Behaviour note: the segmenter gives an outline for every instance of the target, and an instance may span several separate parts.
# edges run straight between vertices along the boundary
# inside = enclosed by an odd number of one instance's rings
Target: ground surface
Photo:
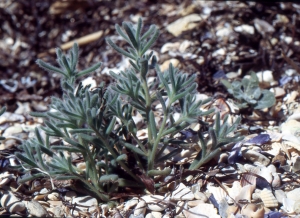
[[[300,29],[295,27],[300,27],[300,5],[293,3],[226,2],[206,1],[132,1],[98,1],[94,0],[82,1],[51,1],[47,0],[15,1],[0,1],[0,107],[5,106],[10,113],[8,118],[0,123],[0,130],[3,134],[7,128],[16,124],[23,124],[28,127],[35,122],[27,113],[31,111],[46,111],[51,96],[61,96],[60,82],[60,76],[43,71],[34,63],[38,57],[55,65],[55,54],[51,50],[73,40],[98,32],[98,36],[94,39],[88,38],[84,44],[80,45],[80,56],[79,69],[83,69],[99,61],[103,62],[102,68],[91,76],[98,84],[102,81],[109,85],[113,81],[106,73],[110,69],[118,70],[124,65],[124,61],[105,42],[105,36],[116,37],[115,24],[120,24],[124,21],[136,22],[138,17],[142,17],[146,28],[153,24],[157,25],[160,30],[160,37],[152,49],[157,53],[162,69],[170,61],[184,72],[197,75],[198,91],[203,94],[225,101],[229,96],[224,87],[220,84],[218,78],[225,76],[235,79],[241,79],[251,71],[258,72],[270,71],[273,78],[269,78],[261,85],[268,89],[274,88],[277,99],[276,107],[264,111],[265,117],[248,118],[252,112],[246,111],[242,116],[242,127],[248,131],[250,127],[263,133],[266,129],[279,129],[289,116],[296,114],[289,105],[294,104],[293,109],[298,109],[298,83],[300,52]],[[16,149],[20,141],[16,140],[13,144],[3,144],[0,150],[1,166],[1,171],[6,172],[7,161]],[[294,146],[294,150],[288,150],[284,157],[291,160],[291,165],[296,164],[292,157],[300,153]],[[28,131],[23,130],[10,133],[16,137],[23,139],[28,138]],[[194,16],[188,25],[180,27],[180,19],[190,15]],[[296,182],[291,184],[295,189],[299,186],[296,173]],[[280,209],[282,202],[279,206],[270,208],[272,211]],[[173,22],[179,20],[176,27],[170,26]],[[289,210],[290,214],[296,215],[295,211]],[[3,214],[7,213],[1,204]],[[28,194],[24,197],[31,199]],[[282,189],[286,191],[286,184]],[[287,58],[282,57],[283,52]],[[254,133],[250,131],[246,134]]]

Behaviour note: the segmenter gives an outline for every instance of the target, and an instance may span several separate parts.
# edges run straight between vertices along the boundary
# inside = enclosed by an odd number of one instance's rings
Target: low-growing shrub
[[[193,123],[198,123],[200,118],[213,113],[214,108],[206,111],[200,110],[200,106],[209,102],[211,98],[201,101],[196,101],[197,86],[195,79],[196,75],[189,75],[182,73],[171,65],[165,72],[161,72],[156,62],[156,57],[149,50],[159,36],[159,30],[153,25],[142,35],[142,21],[140,18],[136,27],[130,23],[124,22],[122,26],[116,25],[116,29],[119,34],[130,46],[127,50],[117,46],[110,38],[106,39],[107,43],[119,53],[130,59],[131,68],[118,72],[110,72],[116,83],[106,88],[102,85],[92,90],[80,82],[76,86],[76,81],[81,77],[92,72],[100,67],[100,63],[82,71],[78,71],[76,67],[78,60],[78,44],[74,45],[67,55],[57,48],[57,61],[60,67],[56,67],[37,59],[37,64],[44,69],[52,73],[62,74],[61,85],[63,92],[62,98],[53,97],[49,111],[45,113],[32,113],[32,116],[44,117],[44,126],[35,129],[35,137],[28,140],[21,146],[23,152],[17,152],[16,155],[21,163],[20,170],[26,173],[21,182],[41,177],[48,177],[52,180],[75,180],[101,201],[108,202],[112,194],[117,192],[122,187],[136,187],[154,192],[155,187],[160,187],[153,180],[154,176],[168,176],[172,170],[168,166],[158,171],[157,166],[179,153],[186,144],[185,142],[174,138],[175,134],[186,128]],[[206,163],[220,152],[220,148],[231,141],[241,139],[236,136],[228,137],[236,128],[239,123],[239,119],[230,127],[225,120],[222,125],[218,113],[215,124],[209,131],[212,142],[209,148],[203,134],[199,131],[199,145],[202,150],[192,164],[190,169],[196,169]],[[148,138],[141,140],[137,135],[138,128],[133,119],[133,113],[138,113],[142,115],[148,134]],[[154,106],[161,103],[162,111],[162,122],[158,125],[155,120]],[[82,158],[85,165],[84,169],[74,163],[74,156]],[[155,71],[158,79],[148,82],[147,78],[149,71]],[[179,111],[181,115],[178,120],[174,120],[174,113]],[[175,148],[172,152],[164,153],[169,145]]]

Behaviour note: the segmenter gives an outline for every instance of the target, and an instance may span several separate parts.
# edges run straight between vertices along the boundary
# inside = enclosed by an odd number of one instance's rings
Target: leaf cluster
[[[227,89],[227,90],[238,102],[237,106],[242,109],[243,108],[251,107],[255,109],[259,109],[268,108],[272,106],[276,103],[276,100],[274,94],[268,90],[262,90],[259,86],[259,81],[257,75],[253,72],[252,71],[250,79],[246,78],[243,78],[241,82],[239,81],[235,81],[231,83],[230,83],[226,80],[220,80],[223,84]]]

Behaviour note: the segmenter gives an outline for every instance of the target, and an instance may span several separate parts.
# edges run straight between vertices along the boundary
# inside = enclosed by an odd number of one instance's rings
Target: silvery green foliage
[[[229,115],[226,115],[221,124],[220,113],[216,113],[216,117],[215,119],[214,126],[209,128],[208,132],[209,134],[208,140],[205,139],[203,133],[199,130],[198,133],[199,140],[198,144],[201,148],[201,150],[198,154],[193,162],[188,169],[193,170],[197,169],[222,152],[222,147],[226,145],[231,143],[235,143],[242,140],[244,138],[238,133],[234,133],[236,130],[241,120],[239,116],[233,124],[229,124],[228,121]]]
[[[229,93],[234,96],[234,98],[238,100],[238,104],[236,105],[240,108],[243,108],[252,107],[255,109],[259,109],[268,108],[272,106],[276,103],[276,100],[274,94],[268,90],[262,90],[259,86],[259,82],[258,78],[254,72],[252,72],[251,75],[250,79],[244,78],[243,78],[241,82],[239,81],[235,81],[231,83],[225,80],[221,81],[226,88]]]
[[[147,169],[143,168],[147,175],[166,175],[171,171],[168,169],[164,172],[155,171],[155,165],[160,161],[170,158],[180,152],[180,148],[171,154],[163,155],[164,150],[168,144],[173,140],[172,136],[183,129],[187,127],[192,123],[197,121],[199,117],[207,115],[213,112],[213,110],[205,111],[200,111],[200,106],[212,100],[196,101],[195,95],[197,92],[197,85],[195,82],[196,75],[189,76],[181,72],[170,64],[169,70],[161,72],[156,62],[156,58],[152,52],[147,53],[148,49],[152,46],[159,34],[157,27],[153,25],[141,36],[142,25],[142,21],[140,18],[136,28],[131,23],[123,22],[122,28],[116,24],[116,29],[119,34],[129,45],[127,51],[119,47],[109,38],[106,39],[109,45],[118,52],[130,59],[131,68],[124,72],[115,73],[110,71],[111,76],[115,78],[116,84],[110,88],[114,93],[115,99],[110,101],[109,107],[113,115],[119,118],[122,122],[123,127],[133,136],[138,146],[124,145],[135,153],[146,157],[147,161]],[[148,127],[148,140],[145,142],[139,140],[136,135],[137,130],[131,116],[134,109],[138,111],[143,117]],[[159,127],[155,121],[155,117],[153,109],[154,102],[158,102],[162,105],[163,113],[163,119]],[[155,70],[159,80],[148,84],[147,81],[147,76],[151,68]],[[180,118],[175,121],[173,116],[176,111],[174,103],[179,103]],[[159,143],[163,143],[163,147],[159,147]]]
[[[118,143],[118,137],[115,139],[108,136],[112,133],[115,121],[111,116],[107,115],[106,102],[104,98],[104,88],[100,86],[93,91],[89,91],[89,86],[83,87],[80,82],[76,90],[75,80],[80,77],[89,73],[100,67],[101,63],[96,64],[92,67],[80,72],[76,71],[76,65],[78,61],[78,45],[75,43],[68,56],[64,55],[60,49],[57,49],[57,61],[60,66],[60,68],[51,65],[40,60],[37,61],[38,65],[51,72],[61,73],[63,77],[61,84],[63,91],[62,99],[53,96],[49,111],[45,113],[32,113],[33,116],[37,116],[44,117],[44,122],[45,126],[35,130],[36,137],[28,140],[22,145],[23,153],[17,152],[15,155],[21,160],[22,168],[27,174],[23,181],[29,180],[40,177],[50,177],[51,179],[62,180],[72,179],[80,182],[88,190],[96,195],[99,200],[105,201],[109,201],[109,194],[117,189],[118,187],[126,184],[126,180],[120,178],[114,173],[115,169],[119,164],[130,175],[136,180],[139,181],[124,162],[125,157],[113,147]],[[75,153],[83,159],[86,166],[86,170],[79,169],[73,162]],[[51,139],[58,139],[55,145],[50,144]],[[134,185],[134,180],[129,182]]]
[[[172,169],[157,170],[157,164],[165,161],[182,151],[182,146],[186,146],[185,142],[174,138],[175,134],[189,126],[190,124],[199,122],[201,117],[212,113],[214,109],[206,111],[200,110],[200,106],[212,100],[197,101],[195,96],[197,92],[196,75],[189,75],[182,73],[171,65],[165,72],[161,72],[152,53],[148,51],[159,35],[157,27],[153,25],[142,35],[142,22],[140,18],[136,27],[130,23],[124,22],[122,28],[116,24],[116,30],[129,45],[128,50],[118,47],[110,38],[106,39],[107,43],[114,49],[130,59],[131,67],[123,72],[110,72],[116,83],[106,89],[102,85],[91,91],[89,86],[84,87],[80,82],[76,87],[76,80],[82,76],[92,72],[100,67],[100,63],[82,71],[77,71],[76,67],[78,60],[78,47],[75,43],[68,55],[63,54],[61,50],[57,48],[57,60],[59,68],[39,60],[36,62],[39,66],[50,72],[58,73],[62,75],[61,85],[63,92],[62,98],[53,97],[49,111],[45,113],[32,113],[32,116],[44,117],[44,126],[35,129],[35,137],[24,142],[21,147],[24,152],[15,152],[21,164],[20,169],[27,174],[20,182],[42,177],[49,177],[51,181],[72,179],[78,182],[88,191],[94,195],[101,201],[109,201],[110,197],[121,187],[131,187],[146,188],[152,192],[156,186],[151,178],[155,176],[168,176]],[[236,137],[228,138],[227,135],[234,131],[239,121],[230,127],[225,121],[221,126],[219,114],[215,126],[208,131],[214,144],[209,153],[204,139],[200,137],[199,145],[203,148],[190,168],[195,169],[210,160],[224,144],[237,139]],[[139,112],[143,117],[148,133],[148,139],[140,140],[137,136],[138,129],[132,117],[135,112]],[[160,125],[156,125],[154,107],[157,103],[161,103],[163,116]],[[74,162],[74,156],[79,156],[86,165],[86,169],[78,168]],[[157,73],[157,79],[151,82],[146,82],[150,70]],[[170,154],[165,151],[167,146],[176,147]],[[182,114],[176,121],[173,116],[176,111]]]

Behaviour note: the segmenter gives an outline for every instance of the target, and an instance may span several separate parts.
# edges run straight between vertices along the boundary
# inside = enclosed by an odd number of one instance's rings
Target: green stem
[[[103,137],[97,130],[92,127],[91,127],[95,132],[96,134],[104,144],[105,146],[112,155],[114,158],[116,160],[118,156],[117,155],[113,149],[108,145],[106,140]],[[138,177],[134,175],[126,164],[122,161],[118,161],[118,162],[123,168],[124,169],[125,169],[128,174],[138,182],[140,183],[141,181]]]
[[[101,193],[96,189],[98,188],[96,188],[84,179],[80,177],[77,178],[82,181],[86,186],[88,186],[90,190],[99,196],[100,199],[106,202],[108,202],[110,200],[109,196]]]
[[[134,156],[137,161],[137,163],[140,168],[140,169],[144,171],[144,168],[140,159],[136,153],[134,152],[133,151]]]
[[[147,151],[145,147],[142,143],[138,138],[135,133],[133,133],[131,132],[132,137],[134,138],[140,147],[147,156]]]
[[[144,78],[142,78],[142,88],[144,89],[145,95],[146,104],[145,111],[147,119],[149,119],[149,114],[151,110],[151,99],[150,95],[149,90],[146,79]],[[151,141],[153,137],[152,135],[151,128],[148,128],[148,137],[149,143],[151,146],[152,142]]]
[[[150,155],[148,159],[148,171],[154,169],[154,165],[155,157],[158,145],[163,134],[166,124],[169,112],[170,104],[169,104],[166,109],[166,112],[164,114],[163,120],[160,127],[158,134],[152,148]],[[148,129],[150,129],[149,127]]]
[[[205,156],[205,158],[201,158],[201,160],[197,163],[194,165],[193,162],[191,166],[193,166],[193,167],[189,169],[191,170],[195,170],[202,166],[204,164],[208,162],[213,158],[216,156],[221,153],[221,148],[219,148],[215,150],[210,153],[209,155]]]
[[[86,147],[87,161],[89,164],[89,170],[92,171],[91,174],[93,176],[89,176],[92,178],[90,178],[93,185],[95,187],[101,191],[104,191],[99,184],[98,181],[97,177],[100,176],[97,173],[96,164],[94,158],[93,158],[88,145],[82,140],[82,138],[79,133],[78,138],[78,140],[80,144],[84,145]]]

